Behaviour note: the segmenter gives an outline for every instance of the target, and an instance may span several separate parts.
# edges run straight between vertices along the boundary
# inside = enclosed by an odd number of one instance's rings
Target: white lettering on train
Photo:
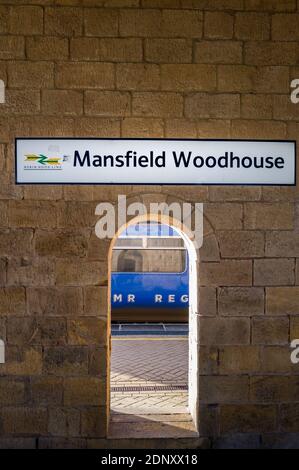
[[[122,302],[122,294],[114,294],[113,297],[113,302]]]
[[[136,302],[136,298],[135,294],[127,294],[127,296],[124,300],[123,295],[124,294],[114,294],[113,297],[113,303],[120,303],[125,302],[130,303],[134,303]],[[161,303],[164,301],[168,303],[175,303],[176,301],[176,295],[174,294],[170,294],[163,298],[163,295],[159,294],[155,294],[154,299],[154,303]],[[184,294],[179,297],[178,301],[182,303],[188,303],[188,299],[189,301],[188,295]]]

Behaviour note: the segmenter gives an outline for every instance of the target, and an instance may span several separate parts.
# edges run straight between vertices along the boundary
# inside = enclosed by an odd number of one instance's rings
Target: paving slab
[[[154,414],[187,413],[188,391],[188,336],[150,335],[141,336],[139,331],[138,336],[112,336],[111,368],[111,410],[129,415],[138,414]]]

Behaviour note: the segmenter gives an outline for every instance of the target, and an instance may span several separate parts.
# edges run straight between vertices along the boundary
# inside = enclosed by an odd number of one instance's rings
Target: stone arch
[[[108,429],[110,414],[110,364],[111,342],[111,304],[110,300],[111,284],[111,260],[113,247],[120,233],[129,225],[147,220],[155,220],[170,225],[179,230],[182,237],[189,244],[189,248],[193,252],[193,256],[195,263],[190,274],[193,279],[193,285],[194,291],[192,291],[193,300],[191,303],[193,310],[191,315],[189,311],[189,323],[192,334],[189,333],[189,362],[192,366],[189,369],[189,409],[197,430],[199,427],[199,343],[199,321],[202,309],[200,304],[204,304],[204,299],[200,300],[199,293],[200,284],[199,279],[199,266],[202,250],[196,250],[192,241],[193,235],[186,226],[177,220],[169,218],[165,219],[165,215],[148,213],[147,215],[143,216],[132,217],[127,223],[118,229],[110,244],[108,255],[108,278],[107,341],[107,395],[106,399],[107,407],[107,429]],[[203,237],[205,246],[205,240],[209,240],[209,254],[204,255],[203,259],[208,257],[218,261],[220,257],[218,243],[215,234],[215,229],[203,213],[204,223],[204,232]],[[131,202],[142,202],[146,205],[153,200],[164,201],[169,203],[173,197],[170,194],[159,191],[143,193],[142,191],[127,198],[127,205]],[[183,199],[173,198],[178,203],[190,202]]]

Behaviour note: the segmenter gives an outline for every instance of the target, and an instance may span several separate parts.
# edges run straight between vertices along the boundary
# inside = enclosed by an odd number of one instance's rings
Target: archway
[[[107,351],[108,355],[107,362],[107,418],[107,426],[109,426],[110,414],[110,390],[111,346],[111,283],[112,261],[112,253],[114,245],[122,232],[131,225],[135,225],[140,223],[155,222],[169,226],[179,233],[185,244],[188,253],[189,261],[189,334],[188,338],[189,348],[188,383],[188,409],[193,421],[196,430],[198,430],[198,334],[198,256],[196,247],[194,241],[194,234],[180,221],[172,217],[166,216],[162,214],[153,214],[149,214],[135,217],[121,227],[114,236],[110,244],[108,255],[108,297],[107,342],[108,346]]]

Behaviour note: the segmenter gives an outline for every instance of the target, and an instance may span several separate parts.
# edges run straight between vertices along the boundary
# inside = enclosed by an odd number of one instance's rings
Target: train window
[[[171,250],[166,248],[162,250],[164,251],[152,249],[128,250],[114,249],[112,259],[112,272],[172,272],[176,273],[185,271],[186,265],[186,250],[172,248]]]
[[[137,250],[114,250],[112,258],[112,271],[117,272],[142,272],[142,265],[143,261],[141,252]]]

